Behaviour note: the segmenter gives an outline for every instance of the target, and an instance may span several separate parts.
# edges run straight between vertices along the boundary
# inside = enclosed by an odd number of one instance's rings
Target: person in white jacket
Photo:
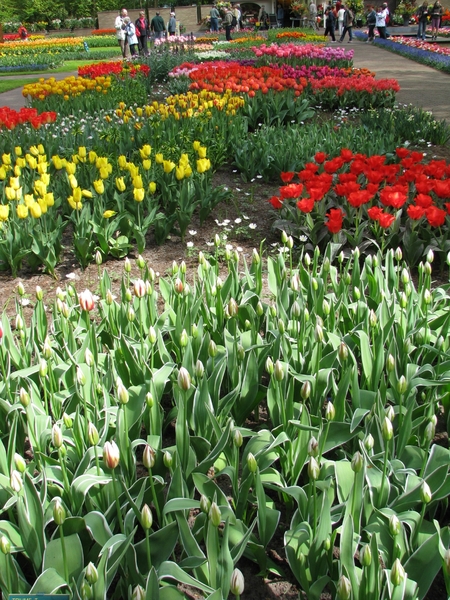
[[[341,36],[343,31],[344,25],[343,26],[344,21],[345,7],[344,9],[342,5],[337,14],[338,32],[340,37]]]
[[[125,58],[126,54],[126,49],[127,43],[125,31],[125,27],[124,20],[128,15],[126,8],[122,8],[120,14],[116,17],[115,22],[116,37],[118,41],[121,51],[123,58]]]
[[[124,20],[125,28],[126,40],[129,45],[132,58],[135,58],[139,56],[138,49],[138,42],[135,25],[127,15]]]

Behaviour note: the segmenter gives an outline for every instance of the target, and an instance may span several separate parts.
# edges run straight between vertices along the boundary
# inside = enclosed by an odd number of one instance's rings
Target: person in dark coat
[[[332,42],[336,42],[335,36],[336,16],[331,8],[327,8],[325,12],[325,26],[324,37],[327,37],[328,33],[331,35]]]
[[[144,11],[140,11],[139,16],[135,23],[136,34],[138,38],[138,42],[139,54],[145,56],[149,56],[148,47],[148,42],[149,26],[148,21],[145,17]]]

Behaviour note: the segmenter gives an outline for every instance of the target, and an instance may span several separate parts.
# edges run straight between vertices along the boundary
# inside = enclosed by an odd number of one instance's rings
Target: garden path
[[[375,46],[356,39],[351,44],[343,43],[344,48],[354,50],[354,66],[358,68],[366,68],[375,72],[377,78],[394,78],[399,82],[401,89],[397,96],[399,102],[416,106],[432,112],[437,119],[445,119],[450,122],[450,75],[436,70]],[[26,104],[20,88],[0,94],[0,106],[6,106],[18,110]],[[55,73],[55,78],[60,79],[76,73]],[[34,79],[38,76],[27,76]]]

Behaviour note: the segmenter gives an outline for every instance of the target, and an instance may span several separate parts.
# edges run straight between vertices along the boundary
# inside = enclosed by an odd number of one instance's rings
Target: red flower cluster
[[[57,117],[57,113],[52,111],[50,112],[43,112],[39,114],[36,108],[21,108],[18,112],[8,107],[0,107],[0,129],[4,127],[9,130],[13,129],[18,125],[26,123],[29,123],[33,128],[38,129],[41,125],[54,122]]]
[[[313,162],[308,163],[297,175],[301,183],[293,182],[296,172],[284,172],[280,174],[284,185],[280,187],[279,196],[270,197],[270,204],[277,210],[289,205],[289,200],[294,200],[296,209],[301,213],[310,213],[314,211],[316,202],[321,202],[329,194],[327,199],[330,205],[345,203],[351,209],[362,210],[367,206],[366,215],[385,229],[390,227],[402,214],[402,210],[406,207],[405,214],[414,221],[424,218],[431,227],[441,227],[446,221],[446,216],[450,214],[450,165],[443,161],[434,160],[427,164],[423,163],[423,154],[419,152],[412,152],[405,148],[397,148],[396,153],[400,163],[386,164],[386,157],[381,155],[369,156],[354,153],[347,149],[342,149],[339,156],[330,158],[323,152],[317,152]],[[331,233],[338,233],[342,229],[345,204],[342,207],[330,208],[326,215],[325,225]],[[318,212],[324,215],[326,209]]]
[[[78,68],[78,75],[84,77],[94,79],[97,77],[112,75],[124,76],[124,75],[128,74],[132,77],[136,76],[136,74],[142,74],[146,76],[150,73],[150,69],[147,65],[139,64],[130,64],[119,61],[113,61],[111,62],[104,62],[83,66]]]

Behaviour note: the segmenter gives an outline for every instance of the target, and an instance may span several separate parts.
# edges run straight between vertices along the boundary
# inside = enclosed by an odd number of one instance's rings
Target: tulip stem
[[[61,469],[63,477],[63,484],[66,494],[70,494],[70,486],[67,474],[67,471],[65,462],[64,457],[61,451],[61,448],[58,448],[58,457],[61,467]]]
[[[379,497],[379,500],[382,501],[382,499],[384,488],[384,484],[386,479],[387,461],[388,459],[389,443],[390,442],[386,441],[385,453],[384,454],[383,466],[382,479]]]
[[[9,400],[12,406],[14,402],[9,385],[9,379],[8,375],[6,371],[6,366],[5,357],[3,353],[3,347],[0,346],[0,362],[1,374],[5,385],[5,389]]]
[[[65,541],[63,529],[63,528],[62,524],[59,528],[61,543],[62,554],[64,567],[64,573],[65,579],[67,584],[69,584],[69,574],[67,560]]]
[[[11,581],[10,564],[11,556],[9,553],[5,558],[5,572],[6,586],[8,593],[12,593],[11,586]]]
[[[146,542],[146,549],[148,566],[148,570],[150,571],[152,567],[151,554],[150,549],[149,530],[147,529],[145,530]]]
[[[417,543],[417,541],[423,521],[427,506],[428,505],[424,502],[421,509],[419,521],[416,526],[413,533],[411,540],[411,545],[412,549],[414,549]]]
[[[117,482],[114,469],[111,470],[111,471],[115,501],[118,520],[121,533],[124,534],[124,525],[120,504],[117,488]]]
[[[149,475],[151,491],[153,502],[157,516],[159,526],[162,527],[161,516],[161,514],[154,484],[153,477],[150,468],[148,472]]]

